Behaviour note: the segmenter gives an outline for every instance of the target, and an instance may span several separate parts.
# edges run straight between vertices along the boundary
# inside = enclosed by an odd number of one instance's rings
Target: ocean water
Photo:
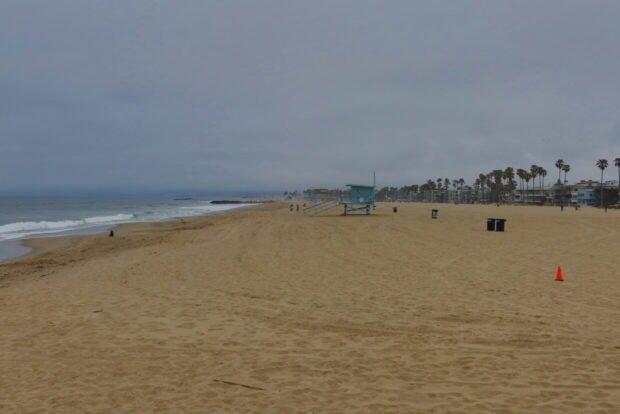
[[[156,198],[98,198],[44,197],[0,197],[0,260],[26,253],[28,251],[15,242],[27,238],[74,234],[94,233],[104,231],[119,223],[165,221],[173,218],[202,215],[244,206],[244,204],[211,204],[209,199],[194,198],[190,199]]]

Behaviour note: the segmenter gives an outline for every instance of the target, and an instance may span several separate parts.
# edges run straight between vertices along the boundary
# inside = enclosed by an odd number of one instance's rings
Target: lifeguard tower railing
[[[304,215],[313,216],[317,215],[328,210],[330,210],[339,206],[342,204],[342,198],[335,198],[333,199],[328,199],[320,200],[313,204],[303,210]]]

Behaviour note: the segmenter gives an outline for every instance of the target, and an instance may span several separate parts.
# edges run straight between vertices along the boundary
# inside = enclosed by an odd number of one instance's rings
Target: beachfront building
[[[431,190],[430,193],[430,200],[428,201],[435,203],[444,201],[443,200],[443,190]]]
[[[566,206],[571,205],[592,205],[596,199],[592,200],[592,189],[599,183],[590,181],[588,182],[582,182],[572,185],[556,183],[543,188],[544,189],[537,188],[525,190],[516,190],[515,201],[522,204]]]
[[[459,191],[458,202],[463,203],[469,204],[473,202],[474,192],[473,188],[467,186],[457,191]]]
[[[470,190],[470,202],[475,203],[482,204],[486,203],[491,202],[491,193],[486,187],[482,189],[479,185],[475,190]]]
[[[597,205],[600,204],[601,187],[604,194],[602,204],[607,205],[620,204],[620,194],[618,190],[618,180],[608,180],[603,183],[596,192],[597,196]]]
[[[514,203],[523,204],[566,206],[570,205],[589,206],[598,205],[599,203],[601,185],[598,181],[588,180],[584,180],[572,185],[557,183],[547,186],[542,189],[538,187],[525,189],[516,189],[514,192]],[[617,188],[617,181],[611,180],[603,183],[602,190],[608,190]],[[605,199],[614,201],[609,196]]]
[[[572,198],[572,194],[575,186],[557,183],[552,186],[550,193],[550,197],[549,204],[560,206],[566,206],[571,205]]]
[[[595,188],[576,188],[574,192],[577,196],[572,198],[571,203],[581,206],[592,206],[596,205],[597,201],[597,196]]]
[[[591,206],[598,205],[600,196],[601,187],[605,190],[611,190],[617,188],[617,181],[612,180],[604,182],[602,187],[598,181],[588,180],[583,180],[573,185],[556,184],[553,188],[553,205],[568,205]]]
[[[547,186],[542,188],[542,189],[538,187],[534,188],[522,189],[515,189],[513,197],[515,203],[522,204],[536,204],[538,205],[549,204],[554,197],[554,186]]]
[[[599,186],[599,182],[591,180],[582,180],[571,187],[571,198],[570,202],[572,205],[585,206],[591,206],[596,205],[597,199],[595,189]]]
[[[603,188],[608,189],[613,189],[618,188],[618,180],[608,180],[603,183]]]
[[[459,189],[457,190],[448,190],[448,202],[453,203],[468,203],[469,201],[469,195],[470,191],[466,189]]]

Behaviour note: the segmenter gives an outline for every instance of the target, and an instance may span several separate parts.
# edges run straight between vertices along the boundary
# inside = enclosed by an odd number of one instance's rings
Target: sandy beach
[[[276,203],[173,222],[119,226],[113,238],[101,235],[31,240],[39,254],[0,265],[0,413],[13,413],[471,413],[620,413],[620,211],[583,208],[579,210],[542,207],[410,204],[379,204],[375,214],[343,217],[338,210],[314,217],[288,211],[288,204]],[[486,217],[507,218],[505,233],[485,231]],[[565,282],[555,282],[557,266],[562,266]],[[439,219],[431,220],[431,208],[439,208]]]

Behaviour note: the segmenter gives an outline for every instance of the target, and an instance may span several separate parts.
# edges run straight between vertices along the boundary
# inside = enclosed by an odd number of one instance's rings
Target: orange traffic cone
[[[558,266],[556,277],[555,281],[563,281],[562,271],[561,266]]]

